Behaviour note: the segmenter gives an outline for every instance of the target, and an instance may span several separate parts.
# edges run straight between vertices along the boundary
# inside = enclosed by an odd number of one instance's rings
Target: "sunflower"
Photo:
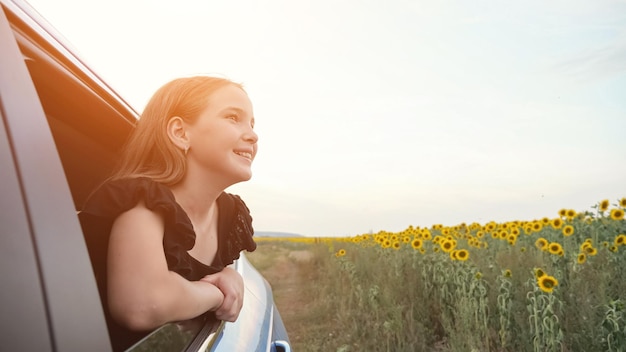
[[[455,260],[457,260],[456,253],[457,255],[457,250],[454,250],[449,253],[450,259]]]
[[[626,197],[624,197],[620,199],[619,203],[620,207],[625,208],[626,208]]]
[[[560,217],[566,217],[567,213],[567,209],[560,209],[558,213]]]
[[[483,276],[481,272],[476,272],[475,277],[474,275],[475,279],[480,280],[482,277]]]
[[[346,255],[346,253],[345,249],[342,249],[338,250],[335,254],[336,257],[341,257]]]
[[[617,209],[612,209],[610,215],[613,220],[622,220],[624,217],[624,211],[623,209],[619,209],[615,208]]]
[[[563,222],[561,218],[556,218],[551,221],[551,226],[555,229],[560,229],[563,224]]]
[[[534,268],[534,273],[536,278],[538,279],[545,275],[547,274],[542,270],[544,269],[538,268]]]
[[[410,236],[406,235],[402,237],[402,242],[406,244],[410,243],[411,241],[411,240]]]
[[[502,239],[506,239],[508,235],[508,232],[505,230],[500,230],[498,233],[498,238]]]
[[[567,237],[567,236],[571,236],[574,232],[574,227],[570,225],[568,225],[564,227],[562,231],[563,235]]]
[[[411,243],[412,248],[417,250],[418,249],[422,248],[423,244],[422,240],[418,238],[415,238]]]
[[[539,249],[543,250],[547,250],[548,248],[548,241],[544,238],[541,237],[535,241],[535,246]]]
[[[523,253],[526,252],[526,247],[522,247],[519,249],[521,250],[519,251]]]
[[[541,290],[547,293],[551,293],[558,284],[558,280],[557,279],[553,277],[548,275],[544,275],[537,280],[538,285]]]
[[[392,248],[395,250],[397,250],[401,248],[401,245],[400,241],[397,240],[392,242]]]
[[[552,254],[558,254],[563,251],[562,245],[556,242],[551,242],[548,247],[548,251]]]
[[[575,210],[571,209],[568,209],[566,212],[566,217],[570,220],[574,219],[575,218],[577,214]]]
[[[614,244],[617,246],[625,245],[626,243],[626,236],[625,234],[621,234],[615,237]]]
[[[542,223],[538,221],[534,221],[532,224],[532,230],[536,232],[540,231],[543,227]]]
[[[477,239],[478,237],[479,239],[484,237],[484,232],[482,231],[477,231],[476,235]]]
[[[585,247],[584,251],[587,255],[591,256],[595,256],[597,253],[597,249],[591,246],[587,247]]]
[[[600,202],[598,207],[599,211],[603,212],[608,210],[610,203],[608,199],[605,199]]]
[[[451,252],[454,248],[454,244],[452,241],[444,240],[441,244],[441,249],[445,252],[447,253]]]
[[[587,257],[585,253],[579,253],[577,257],[577,262],[578,264],[582,264],[586,262]]]
[[[467,250],[463,249],[456,251],[456,259],[462,261],[466,261],[469,257],[469,253]]]
[[[618,250],[618,246],[614,245],[613,245],[609,247],[609,251],[614,252],[612,253],[616,253]]]
[[[391,240],[387,239],[383,239],[385,240],[381,243],[382,248],[387,248],[391,247],[392,244]]]
[[[511,278],[512,276],[512,271],[509,269],[507,269],[503,271],[503,276],[507,278]]]

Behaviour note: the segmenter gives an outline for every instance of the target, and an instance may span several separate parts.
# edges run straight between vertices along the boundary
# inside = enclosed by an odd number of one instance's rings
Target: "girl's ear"
[[[185,124],[182,118],[178,116],[174,116],[169,119],[167,125],[167,133],[170,140],[179,148],[185,152],[189,147],[190,142],[185,128]]]

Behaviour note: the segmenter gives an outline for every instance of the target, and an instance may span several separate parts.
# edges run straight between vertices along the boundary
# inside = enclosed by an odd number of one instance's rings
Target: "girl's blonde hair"
[[[207,76],[194,76],[175,79],[167,83],[157,90],[149,101],[140,117],[134,130],[126,144],[116,171],[112,175],[112,179],[148,177],[157,182],[170,186],[180,182],[186,171],[185,153],[170,140],[167,133],[167,124],[171,117],[178,116],[188,123],[193,123],[208,106],[209,97],[220,88],[230,85],[243,89],[242,85],[223,78]]]

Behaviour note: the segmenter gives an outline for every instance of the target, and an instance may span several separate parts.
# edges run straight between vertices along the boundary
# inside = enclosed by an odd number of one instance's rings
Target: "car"
[[[106,178],[118,158],[122,146],[138,119],[137,112],[89,67],[55,29],[26,2],[19,0],[0,0],[0,119],[0,269],[2,281],[0,292],[0,347],[7,351],[112,351],[103,306],[99,296],[86,242],[81,229],[78,213],[90,192]],[[237,321],[232,323],[213,320],[172,323],[161,326],[128,350],[137,351],[290,351],[288,335],[273,298],[270,285],[243,254],[233,265],[244,279],[245,288],[243,308]]]

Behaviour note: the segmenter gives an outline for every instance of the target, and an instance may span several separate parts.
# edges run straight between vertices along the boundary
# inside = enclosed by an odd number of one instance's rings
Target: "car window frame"
[[[0,333],[2,337],[2,346],[11,350],[51,350],[52,344],[46,317],[46,309],[42,293],[37,260],[31,239],[29,226],[18,175],[11,147],[10,137],[5,127],[5,115],[12,110],[11,102],[7,100],[13,85],[7,80],[0,80],[0,181],[1,206],[0,219],[0,271],[4,286],[12,289],[0,289],[0,316],[11,319],[0,319]],[[14,41],[9,23],[2,9],[0,7],[0,45],[3,49],[3,53],[0,57],[0,78],[15,73],[16,79],[20,79],[21,71],[14,71],[19,53],[12,44]],[[32,337],[24,336],[24,326],[28,326]]]
[[[103,351],[110,350],[108,336],[97,292],[88,256],[65,176],[41,105],[29,73],[14,36],[7,12],[11,10],[2,3],[1,25],[3,54],[1,60],[3,80],[1,93],[3,125],[12,156],[24,212],[27,219],[31,242],[37,262],[38,279],[41,289],[51,345],[53,350],[85,350],[96,346]],[[31,336],[22,336],[27,340]]]

